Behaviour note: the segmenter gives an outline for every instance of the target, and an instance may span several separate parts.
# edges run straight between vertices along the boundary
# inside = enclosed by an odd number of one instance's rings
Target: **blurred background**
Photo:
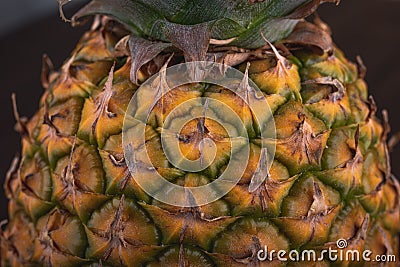
[[[39,99],[43,91],[40,81],[41,59],[44,53],[48,54],[58,69],[74,47],[79,38],[88,26],[72,28],[70,24],[62,22],[58,14],[57,0],[17,0],[9,1],[1,0],[0,5],[0,123],[1,127],[0,136],[0,220],[7,218],[7,204],[2,186],[6,173],[13,158],[20,150],[20,136],[13,129],[15,122],[12,111],[11,98],[11,93],[16,92],[19,111],[22,116],[31,117],[38,107]],[[341,4],[336,7],[331,4],[325,4],[319,8],[318,12],[322,19],[329,24],[333,32],[333,37],[337,45],[344,50],[348,58],[355,61],[357,55],[361,55],[364,62],[368,69],[366,79],[369,85],[370,92],[374,97],[381,113],[383,107],[388,110],[393,133],[400,132],[400,21],[398,17],[400,12],[400,1],[394,0],[343,0]],[[393,173],[400,178],[400,146],[397,146],[392,154]],[[86,1],[79,0],[71,3],[65,7],[65,14],[70,17],[78,7],[83,5]]]

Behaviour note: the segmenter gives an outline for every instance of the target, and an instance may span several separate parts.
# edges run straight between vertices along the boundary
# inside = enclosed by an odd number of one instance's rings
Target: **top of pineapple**
[[[322,2],[340,2],[336,0],[202,0],[93,0],[72,17],[72,23],[77,24],[78,20],[86,16],[98,14],[110,16],[123,24],[133,35],[148,39],[169,42],[178,47],[183,46],[183,42],[188,42],[188,36],[197,37],[198,41],[206,39],[207,43],[226,44],[243,48],[257,48],[265,45],[264,38],[271,42],[281,40],[289,35],[299,21],[313,13]],[[58,0],[62,12],[62,6],[72,0]]]

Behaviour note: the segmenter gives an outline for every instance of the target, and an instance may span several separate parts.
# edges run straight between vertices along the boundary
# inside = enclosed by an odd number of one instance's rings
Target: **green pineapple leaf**
[[[265,45],[265,41],[261,37],[261,32],[271,42],[283,39],[289,35],[300,20],[314,12],[321,2],[338,2],[334,0],[267,0],[256,3],[246,0],[203,0],[199,1],[189,0],[111,0],[93,0],[74,15],[72,21],[75,25],[82,17],[98,14],[107,15],[114,18],[125,25],[134,35],[166,42],[171,41],[167,32],[169,23],[184,25],[194,25],[206,23],[212,24],[210,29],[212,39],[225,40],[236,38],[229,44],[246,48],[256,48]]]

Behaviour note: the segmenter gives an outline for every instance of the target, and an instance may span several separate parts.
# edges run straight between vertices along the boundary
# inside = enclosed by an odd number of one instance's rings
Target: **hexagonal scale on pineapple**
[[[150,198],[136,182],[129,170],[126,162],[122,148],[122,134],[110,136],[106,142],[103,150],[98,150],[102,159],[106,178],[107,179],[106,188],[106,194],[121,194],[123,193],[128,196],[147,202],[149,202]],[[185,173],[175,168],[163,167],[164,166],[168,166],[168,162],[162,155],[159,138],[156,132],[150,127],[148,127],[146,137],[152,139],[147,139],[146,145],[149,151],[153,151],[148,154],[156,168],[158,173],[166,179],[169,180],[173,180],[181,176]]]
[[[332,130],[326,145],[330,149],[325,149],[322,156],[321,165],[323,169],[327,170],[345,166],[347,162],[353,160],[357,152],[356,147],[360,149],[361,147],[355,145],[359,141],[356,134],[359,128],[356,124],[347,126],[336,128]]]
[[[63,158],[58,161],[57,166],[54,172],[60,175],[73,175],[77,185],[87,191],[99,193],[104,193],[104,172],[102,168],[102,164],[101,159],[96,148],[92,146],[85,144],[76,144],[71,150],[69,156]]]
[[[392,176],[387,179],[385,183],[381,183],[373,190],[367,194],[359,197],[359,201],[362,205],[366,211],[374,215],[378,213],[383,212],[384,215],[380,217],[382,217],[383,224],[388,230],[393,231],[398,231],[400,228],[400,187],[398,181]]]
[[[18,176],[20,180],[20,190],[17,197],[19,202],[25,209],[28,215],[34,220],[50,210],[54,204],[50,202],[52,186],[51,176],[49,168],[40,154],[41,153],[36,153],[33,158],[26,158],[22,159]]]
[[[349,122],[357,124],[357,122],[361,124],[366,121],[372,112],[372,108],[377,107],[370,104],[368,100],[367,90],[367,86],[364,80],[359,79],[352,83],[346,85],[346,89],[349,100],[351,111],[349,114]]]
[[[371,226],[371,218],[369,214],[365,212],[361,205],[355,201],[353,201],[343,208],[333,223],[330,230],[329,239],[330,241],[325,244],[326,247],[333,246],[334,250],[337,246],[336,245],[337,240],[342,239],[346,239],[348,246],[347,244],[346,250],[354,249],[359,251],[363,251],[366,237],[369,230]]]
[[[100,155],[103,161],[104,170],[107,181],[106,192],[108,194],[120,194],[124,193],[128,196],[136,198],[145,201],[149,201],[149,197],[134,180],[129,170],[124,158],[121,154],[117,154],[110,151],[100,150]]]
[[[368,111],[364,120],[360,122],[360,144],[363,149],[363,151],[367,151],[369,149],[373,149],[385,135],[384,131],[385,131],[384,127],[376,116],[377,107],[374,100],[371,95],[363,105],[367,105]],[[361,106],[358,102],[357,104]]]
[[[54,188],[55,186],[55,194],[54,199],[60,203],[60,205],[72,213],[77,215],[85,223],[92,212],[110,198],[110,197],[104,195],[82,190],[71,185],[65,182],[56,182]],[[56,179],[62,181],[62,179],[56,176]]]
[[[216,153],[214,161],[207,168],[210,174],[210,176],[215,177],[215,173],[218,171],[218,167],[225,164],[229,157],[231,152],[231,145],[229,136],[224,126],[211,119],[208,119],[204,118],[199,118],[189,121],[182,129],[176,138],[179,143],[180,150],[183,157],[192,160],[200,159],[201,162],[206,157],[212,156],[212,152],[208,152],[207,148],[204,148],[202,141],[207,138],[212,140],[216,147]]]
[[[315,62],[305,63],[305,68],[300,69],[302,80],[310,80],[324,77],[328,76],[337,79],[341,82],[345,84],[355,82],[358,78],[358,73],[356,64],[351,63],[344,57],[342,52],[339,49],[335,48],[333,54],[328,56],[326,60]],[[298,58],[302,61],[302,55]]]
[[[260,67],[264,66],[268,68],[263,71],[257,70],[258,73],[251,74],[253,71],[249,70],[250,77],[254,82],[261,90],[269,95],[272,94],[278,94],[284,96],[288,98],[301,100],[300,91],[300,78],[297,66],[293,64],[287,59],[281,55],[279,53],[273,45],[271,44],[276,60],[276,65],[270,65],[270,60],[266,59],[266,64],[262,64],[262,61],[258,64]]]
[[[147,267],[177,266],[180,267],[186,266],[197,267],[210,267],[215,266],[213,261],[209,257],[207,254],[195,247],[190,246],[186,245],[185,246],[181,245],[182,246],[168,246],[156,257],[156,261],[152,261],[145,265]]]
[[[56,208],[49,213],[38,220],[36,227],[39,236],[35,239],[33,260],[37,262],[42,262],[47,266],[76,266],[89,261],[82,258],[84,255],[84,249],[86,246],[86,236],[82,225],[78,219],[67,212]]]
[[[61,105],[55,105],[49,111],[46,103],[44,106],[44,116],[43,123],[38,136],[42,148],[49,161],[52,168],[54,168],[58,160],[62,157],[68,154],[72,146],[73,140],[71,136],[76,133],[80,119],[80,111],[82,108],[82,101],[78,98],[71,98]]]
[[[332,169],[324,170],[319,172],[315,172],[315,175],[324,182],[329,185],[337,189],[346,197],[350,192],[354,194],[360,192],[362,184],[363,162],[364,162],[362,154],[359,147],[359,129],[357,126],[354,136],[354,147],[350,143],[349,147],[353,156],[353,157],[344,163]],[[335,139],[336,132],[333,132],[331,136]]]
[[[310,174],[309,176],[299,178],[282,204],[282,211],[279,217],[270,219],[278,225],[282,232],[290,238],[293,247],[297,248],[304,244],[313,244],[317,245],[322,244],[328,240],[329,228],[339,211],[341,206],[341,202],[339,193],[329,187],[324,185]]]
[[[165,91],[166,85],[160,86],[162,81],[158,80],[153,81],[155,84],[150,87],[149,90],[154,90],[158,101],[153,108],[149,114],[147,123],[155,128],[163,126],[165,120],[172,110],[176,107],[188,100],[200,97],[202,93],[198,90],[200,85],[192,84],[185,84],[177,87],[167,92]],[[151,102],[155,99],[151,98]],[[140,95],[139,93],[138,97],[139,99]]]
[[[161,138],[157,132],[153,129],[150,127],[146,127],[145,140],[145,146],[146,152],[151,162],[152,167],[159,169],[172,167],[167,158],[165,155],[164,149],[167,149],[162,145],[161,140]],[[167,176],[165,178],[169,180],[172,178]]]
[[[277,135],[276,146],[276,152],[275,157],[287,166],[291,173],[295,174],[302,170],[313,168],[319,168],[324,149],[325,150],[327,141],[330,134],[330,130],[326,130],[324,123],[303,110],[303,108],[296,102],[292,101],[287,103],[275,113],[276,137]]]
[[[209,248],[213,239],[230,224],[236,220],[236,218],[228,216],[222,216],[210,219],[205,218],[198,208],[184,208],[180,211],[176,213],[172,213],[166,210],[164,210],[158,207],[146,204],[140,204],[150,215],[157,226],[158,226],[162,233],[163,244],[191,244],[196,245],[206,250]]]
[[[108,70],[112,67],[113,63],[112,61],[100,61],[93,63],[82,61],[75,59],[74,63],[70,67],[70,72],[73,77],[78,80],[83,81],[87,81],[97,86],[108,74]]]
[[[91,94],[91,92],[97,87],[92,82],[85,80],[80,80],[74,77],[73,73],[71,73],[71,67],[75,60],[76,54],[73,54],[67,62],[62,67],[58,77],[53,85],[50,87],[49,94],[51,102],[54,103],[61,101],[67,100],[71,97],[86,97]]]
[[[113,79],[115,64],[114,64],[109,72],[109,75],[102,91],[93,99],[86,99],[84,107],[82,111],[82,117],[78,132],[79,137],[87,140],[91,143],[97,144],[101,147],[103,146],[106,138],[110,135],[117,134],[122,126],[123,116],[120,114],[115,113],[115,109],[110,109],[111,107],[110,102],[112,98],[116,93],[113,89]]]
[[[196,208],[203,218],[207,219],[211,219],[216,218],[219,216],[230,216],[230,209],[228,204],[224,199],[220,199],[205,205]],[[196,187],[206,185],[210,182],[210,178],[206,176],[196,173],[188,173],[180,177],[173,181],[177,185],[184,187]],[[173,214],[178,214],[182,211],[182,207],[169,205],[153,199],[151,204],[169,212]],[[211,188],[215,190],[218,190],[218,188]]]
[[[0,223],[0,240],[1,250],[6,251],[11,256],[10,259],[13,258],[13,263],[9,262],[13,266],[23,266],[33,258],[34,249],[32,246],[36,237],[36,233],[34,224],[29,217],[22,209],[14,213],[7,229],[3,233],[2,227],[4,222]]]
[[[81,220],[86,221],[90,215],[90,213],[110,198],[106,195],[104,195],[104,175],[100,158],[96,151],[93,147],[86,145],[81,145],[75,148],[75,143],[71,150],[70,155],[65,157],[58,162],[54,175],[53,184],[54,189],[52,198],[60,203],[65,208],[73,214],[77,214]]]
[[[274,250],[276,251],[281,250],[289,251],[290,242],[280,233],[279,229],[266,218],[240,218],[228,228],[224,231],[215,239],[212,250],[212,253],[224,254],[235,259],[235,261],[248,264],[252,262],[258,262],[257,257],[257,252],[267,246],[269,251]]]
[[[372,252],[370,256],[371,259],[376,259],[378,255],[395,255],[399,251],[399,247],[395,247],[391,244],[395,244],[393,241],[393,235],[382,227],[379,223],[375,223],[371,228],[368,233],[365,241],[365,245],[364,249]],[[387,261],[386,266],[391,267],[395,267],[399,263]]]
[[[289,178],[283,179],[279,176],[271,175],[271,177],[266,179],[265,183],[260,186],[255,192],[248,192],[248,184],[239,185],[235,186],[224,198],[229,203],[233,206],[232,214],[236,216],[252,215],[261,216],[279,216],[281,204],[284,198],[288,193],[290,188],[298,177],[298,175]]]
[[[120,78],[124,76],[124,66],[114,72],[115,68],[115,62],[108,74],[108,77],[104,85],[103,90],[95,90],[91,97],[85,100],[85,103],[82,112],[82,116],[78,132],[78,136],[82,139],[87,140],[92,143],[97,145],[101,148],[109,136],[120,133],[126,109],[130,99],[132,96],[136,87]]]
[[[251,110],[247,103],[245,103],[241,97],[236,93],[228,89],[215,85],[211,85],[204,94],[204,96],[220,101],[232,109],[239,116],[243,123],[245,128],[247,131],[250,138],[255,136],[253,117]],[[223,114],[224,120],[229,121],[230,114]],[[221,113],[217,115],[222,115]]]
[[[89,245],[86,254],[87,257],[101,259],[106,263],[121,265],[136,266],[153,257],[162,249],[158,246],[160,237],[157,229],[150,223],[151,221],[143,210],[139,207],[131,200],[122,195],[120,199],[115,198],[94,212],[85,227]]]
[[[112,24],[112,21],[105,21],[100,30],[96,31],[91,31],[85,34],[81,39],[74,52],[76,53],[76,59],[89,62],[93,62],[107,60],[113,60],[112,52],[118,40],[118,37],[115,31],[111,31],[106,29],[108,23]]]
[[[385,183],[386,177],[385,170],[379,162],[381,159],[381,155],[378,154],[376,150],[373,150],[364,156],[363,172],[362,177],[362,182],[363,190],[364,194],[368,194],[374,191],[384,183]]]
[[[392,232],[396,232],[400,231],[400,185],[397,179],[392,175],[388,180],[388,181],[383,187],[383,201],[385,205],[388,210],[383,214],[382,218],[382,222],[385,228]]]
[[[309,80],[302,83],[303,87],[301,92],[306,108],[317,117],[324,121],[328,128],[341,126],[346,124],[350,110],[350,106],[345,87],[340,81],[331,77],[324,77],[322,78],[318,78],[314,80]]]
[[[45,251],[47,246],[51,246],[52,248],[64,253],[80,257],[84,257],[84,249],[87,245],[86,236],[83,226],[78,218],[72,215],[67,211],[56,208],[47,215],[40,218],[36,224],[36,227],[39,232],[39,242]]]

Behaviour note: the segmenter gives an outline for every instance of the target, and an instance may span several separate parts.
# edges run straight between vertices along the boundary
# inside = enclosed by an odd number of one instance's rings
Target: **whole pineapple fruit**
[[[41,100],[39,112],[27,122],[17,116],[17,129],[22,134],[22,157],[14,159],[4,187],[9,201],[9,220],[1,229],[1,266],[288,266],[373,265],[369,262],[324,258],[318,261],[283,261],[276,256],[267,260],[260,259],[262,249],[292,251],[333,249],[371,251],[370,259],[377,255],[398,255],[400,224],[399,182],[391,174],[386,138],[388,133],[387,115],[382,123],[375,117],[376,107],[363,79],[365,69],[360,60],[357,65],[349,62],[331,40],[328,26],[315,17],[314,23],[303,20],[317,9],[322,0],[262,1],[233,0],[221,1],[153,0],[149,1],[93,0],[73,17],[73,23],[88,15],[97,15],[91,30],[86,33],[60,71],[51,71],[48,58],[44,59],[43,84],[46,90]],[[179,169],[168,160],[161,138],[162,129],[168,124],[193,113],[194,106],[186,106],[186,112],[174,113],[175,107],[192,99],[200,98],[217,100],[232,110],[241,121],[248,137],[248,157],[243,171],[232,175],[238,182],[219,198],[201,205],[194,195],[185,194],[183,202],[191,205],[174,205],[157,197],[157,187],[154,194],[145,190],[143,184],[154,184],[151,179],[144,179],[140,185],[133,175],[138,160],[134,157],[139,148],[123,145],[129,129],[130,101],[151,76],[160,78],[147,85],[144,92],[156,95],[165,78],[166,68],[193,61],[213,61],[233,67],[244,74],[238,89],[247,89],[253,80],[261,91],[273,117],[274,138],[264,139],[252,108],[235,92],[214,84],[195,82],[181,85],[163,94],[151,111],[145,125],[144,146],[154,171],[173,184],[188,188],[207,185],[216,180],[228,168],[229,162],[241,151],[231,151],[235,140],[228,135],[227,126],[206,117],[195,117],[184,124],[179,133],[171,134],[177,141],[180,152],[189,160],[207,159],[206,138],[214,143],[214,160],[198,171]],[[264,146],[264,142],[272,142],[275,152],[272,158]],[[219,115],[228,124],[232,118],[220,111]],[[202,111],[206,111],[209,103],[206,99]],[[396,266],[398,262],[385,262],[389,266]],[[140,175],[151,169],[147,169],[135,172]]]

